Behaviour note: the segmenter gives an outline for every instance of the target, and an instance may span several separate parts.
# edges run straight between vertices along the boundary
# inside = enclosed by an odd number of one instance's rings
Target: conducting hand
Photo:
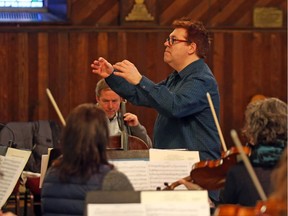
[[[105,59],[102,57],[101,56],[98,60],[94,60],[92,64],[91,63],[92,70],[93,68],[92,72],[99,75],[103,78],[105,78],[111,75],[114,69],[112,65]]]
[[[123,60],[122,62],[118,62],[112,66],[118,71],[114,71],[114,74],[123,78],[129,82],[130,83],[134,85],[135,85],[139,84],[142,77],[142,76],[139,72],[137,68],[136,68],[134,64],[127,60]]]
[[[126,124],[131,127],[132,126],[138,126],[139,124],[138,117],[135,115],[131,113],[125,113],[124,116],[124,121],[128,123]]]

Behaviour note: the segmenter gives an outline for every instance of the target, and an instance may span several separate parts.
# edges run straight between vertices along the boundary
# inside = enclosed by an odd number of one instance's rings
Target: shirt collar
[[[191,70],[192,72],[195,71],[198,67],[199,69],[199,66],[203,64],[204,60],[204,59],[201,58],[193,62],[188,65],[182,70],[177,73],[175,70],[175,74],[176,72],[180,77],[181,78],[182,78],[189,74],[191,74]]]
[[[118,113],[116,113],[113,118],[108,118],[108,119],[110,122],[116,119],[118,115]]]

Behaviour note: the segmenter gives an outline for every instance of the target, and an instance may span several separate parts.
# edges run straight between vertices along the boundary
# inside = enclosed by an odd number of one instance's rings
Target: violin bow
[[[246,168],[253,182],[260,197],[263,201],[267,200],[267,197],[259,181],[247,156],[244,152],[243,147],[239,139],[236,131],[235,130],[231,130],[231,136],[238,150],[239,151]]]
[[[48,97],[50,100],[55,110],[58,115],[58,118],[59,116],[61,122],[63,126],[66,126],[66,123],[58,107],[58,105],[57,105],[55,100],[54,99],[53,95],[52,95],[50,90],[47,88],[46,87],[46,92],[48,96]]]
[[[223,136],[219,123],[215,110],[211,97],[208,91],[206,94],[209,104],[214,120],[217,128],[220,139],[222,146],[223,149],[226,153],[227,149],[226,144],[224,140]]]

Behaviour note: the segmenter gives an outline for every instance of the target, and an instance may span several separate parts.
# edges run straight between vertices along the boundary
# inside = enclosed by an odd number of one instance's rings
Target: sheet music
[[[87,216],[94,216],[98,215],[107,216],[173,216],[210,216],[210,209],[208,201],[208,191],[142,191],[140,195],[141,197],[141,203],[109,204],[88,204],[87,209]]]
[[[157,187],[164,187],[164,181],[170,184],[180,179],[189,175],[190,173],[193,162],[189,161],[146,161],[114,161],[112,162],[116,167],[117,169],[127,175],[133,186],[135,190],[140,190],[138,191],[147,190],[156,190]],[[182,185],[176,188],[178,190],[188,190]]]
[[[132,184],[135,190],[140,190],[140,191],[149,189],[150,188],[149,179],[149,173],[147,161],[113,161],[112,163],[115,165],[118,170],[122,172],[128,177]]]
[[[41,164],[40,173],[41,173],[40,177],[39,188],[42,188],[42,185],[46,174],[47,168],[48,170],[48,166],[51,150],[54,148],[48,148],[48,154],[43,154],[41,158]]]
[[[41,171],[39,186],[39,188],[42,188],[43,181],[46,174],[47,169],[48,165],[48,161],[49,159],[48,155],[42,155],[41,162],[41,168],[40,173]]]
[[[22,150],[9,147],[7,151],[5,156],[8,156],[20,158],[24,160],[26,162],[24,166],[25,166],[31,154],[31,151],[27,150]],[[23,168],[24,170],[24,167]]]
[[[149,179],[150,190],[154,190],[158,187],[164,188],[164,182],[170,184],[176,181],[189,175],[191,170],[192,164],[194,162],[182,161],[162,161],[154,162],[151,161],[148,163]],[[185,186],[183,185],[178,186],[180,187],[175,188],[175,190],[187,190]]]
[[[0,156],[0,170],[3,174],[0,178],[0,186],[1,184],[0,193],[0,208],[2,208],[11,194],[29,158],[32,151],[28,151],[11,148],[8,148],[6,155],[7,156]]]

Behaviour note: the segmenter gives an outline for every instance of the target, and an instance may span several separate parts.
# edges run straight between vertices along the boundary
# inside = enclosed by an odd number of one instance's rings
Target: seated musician
[[[266,194],[269,195],[271,191],[271,173],[278,162],[282,153],[287,145],[287,104],[276,98],[267,98],[262,100],[258,100],[249,104],[246,109],[245,114],[245,124],[243,132],[251,147],[252,152],[249,158],[259,180]],[[243,162],[239,162],[228,171],[225,186],[220,197],[220,203],[235,204],[239,204],[245,206],[255,206],[256,202],[261,199],[257,191]],[[201,189],[200,186],[181,178],[178,183],[184,184],[188,189],[193,190]]]
[[[121,126],[121,121],[119,112],[120,108],[120,104],[123,99],[117,94],[109,87],[104,79],[100,79],[97,84],[95,91],[96,95],[96,99],[98,106],[102,108],[105,112],[108,119],[109,119],[108,124],[109,126],[110,136],[120,135],[121,131],[120,124]],[[145,142],[149,147],[152,147],[152,143],[150,138],[148,135],[146,130],[144,126],[139,123],[138,117],[134,114],[128,112],[124,114],[124,121],[126,121],[128,134],[139,138]]]
[[[270,195],[271,191],[271,174],[279,160],[287,144],[287,104],[276,98],[267,98],[267,99],[251,102],[247,107],[245,114],[245,123],[243,132],[248,141],[251,145],[251,154],[249,158],[255,172],[266,195]],[[256,189],[243,163],[240,162],[229,170],[226,180],[225,187],[223,191],[222,202],[232,204],[239,204],[245,206],[254,206],[260,198]]]
[[[110,141],[108,127],[105,112],[94,104],[82,104],[73,109],[69,115],[67,120],[67,124],[63,132],[61,142],[61,148],[62,156],[55,160],[52,165],[48,170],[44,180],[41,192],[42,211],[43,215],[83,215],[84,211],[86,192],[93,190],[107,190],[105,191],[133,190],[133,187],[126,175],[116,170],[114,166],[108,162],[106,151],[106,147]]]

